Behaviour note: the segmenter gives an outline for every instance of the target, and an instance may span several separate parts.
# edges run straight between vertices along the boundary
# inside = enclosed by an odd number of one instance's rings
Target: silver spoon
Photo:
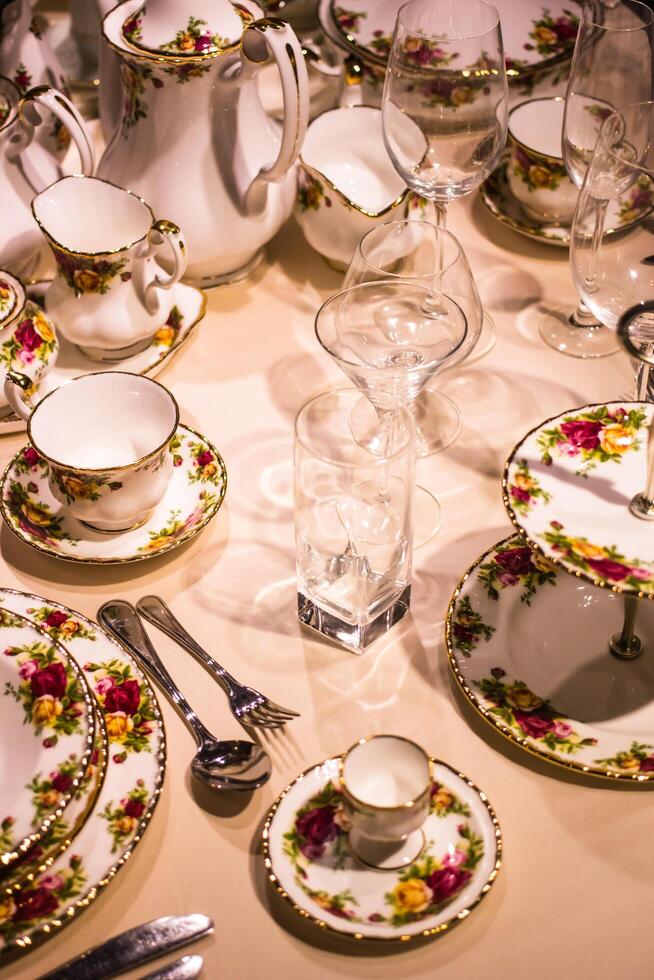
[[[215,790],[237,790],[248,791],[258,788],[269,779],[271,772],[271,760],[265,749],[256,743],[245,740],[218,740],[206,728],[175,684],[152,645],[134,608],[129,602],[122,600],[112,600],[102,605],[98,611],[98,621],[124,645],[132,655],[153,677],[179,711],[191,729],[197,741],[198,749],[191,763],[191,771],[197,780]]]

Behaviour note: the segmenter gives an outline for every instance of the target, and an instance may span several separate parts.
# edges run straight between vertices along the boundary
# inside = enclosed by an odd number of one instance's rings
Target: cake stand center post
[[[612,655],[623,660],[630,660],[636,658],[642,653],[643,645],[641,641],[634,631],[638,600],[636,596],[626,595],[624,599],[624,618],[622,630],[612,636],[609,642],[609,648]]]

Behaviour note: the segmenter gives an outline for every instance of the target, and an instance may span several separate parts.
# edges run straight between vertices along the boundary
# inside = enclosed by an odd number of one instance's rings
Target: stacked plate
[[[160,711],[152,688],[131,657],[93,622],[63,606],[23,592],[0,591],[0,781],[4,792],[0,807],[0,963],[11,950],[30,948],[35,941],[55,933],[95,899],[127,859],[147,827],[161,791],[165,761],[165,736]]]

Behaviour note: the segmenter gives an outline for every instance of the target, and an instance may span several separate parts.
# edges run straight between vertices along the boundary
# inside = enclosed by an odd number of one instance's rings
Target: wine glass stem
[[[636,399],[640,401],[646,401],[654,403],[654,375],[651,370],[651,364],[644,362],[639,362],[636,377]]]
[[[447,202],[437,201],[432,201],[434,212],[436,226],[446,231],[447,210],[448,206]]]
[[[576,310],[570,315],[570,322],[573,326],[586,329],[591,328],[601,327],[602,325],[592,313],[584,302],[580,300]]]
[[[382,451],[385,462],[383,473],[383,480],[382,487],[380,491],[380,498],[385,501],[389,501],[388,487],[390,464],[390,457],[393,447],[394,435],[394,431],[398,416],[398,411],[391,409],[376,408],[380,422],[382,443]]]

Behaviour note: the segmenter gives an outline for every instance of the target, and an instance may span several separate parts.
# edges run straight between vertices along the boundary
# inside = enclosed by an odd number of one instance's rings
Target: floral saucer
[[[548,420],[531,431],[513,450],[506,464],[503,480],[504,502],[512,522],[531,546],[572,574],[601,587],[654,599],[654,533],[628,509],[631,498],[646,486],[648,429],[654,418],[654,406],[643,402],[612,402],[574,409]]]
[[[467,916],[489,890],[499,870],[502,846],[499,824],[486,796],[470,781],[444,763],[432,759],[433,782],[430,813],[423,827],[426,846],[410,867],[397,870],[373,870],[355,858],[348,845],[348,827],[338,787],[340,757],[333,757],[299,775],[281,794],[269,811],[262,837],[267,873],[279,894],[304,918],[324,929],[356,939],[399,941],[440,934]]]
[[[66,508],[55,499],[48,486],[47,464],[30,445],[21,449],[9,464],[2,478],[0,508],[6,524],[20,539],[40,552],[69,561],[98,564],[122,563],[139,561],[171,551],[192,538],[215,516],[225,496],[227,477],[224,462],[215,447],[193,429],[180,424],[169,447],[174,463],[173,475],[163,498],[145,524],[138,528],[117,534],[104,534],[90,529],[68,514]]]
[[[550,0],[546,3],[536,0],[497,0],[496,5],[501,17],[508,75],[511,80],[521,80],[535,71],[541,71],[565,61],[571,57],[579,24],[579,3],[575,0]],[[336,32],[334,39],[369,62],[385,65],[389,55],[395,22],[402,0],[326,0],[319,5],[320,17],[324,29],[333,24]],[[431,63],[438,62],[438,48],[434,48]],[[335,31],[327,29],[330,37]]]
[[[2,796],[0,803],[0,871],[15,866],[28,851],[44,839],[56,821],[60,819],[79,789],[91,759],[96,731],[96,722],[90,690],[82,672],[60,644],[22,616],[0,606],[0,642],[4,651],[0,655],[0,765]],[[59,790],[52,793],[43,791],[53,772],[62,774]]]
[[[165,759],[165,738],[163,722],[154,691],[143,673],[123,648],[92,621],[62,605],[35,596],[11,590],[1,590],[0,605],[29,617],[54,639],[62,641],[92,687],[105,727],[109,746],[106,775],[90,812],[73,841],[53,860],[45,872],[38,872],[10,894],[0,891],[0,967],[5,953],[30,949],[36,941],[57,934],[58,930],[72,921],[97,898],[127,860],[142,837],[158,801],[164,777]]]
[[[59,337],[59,354],[55,366],[40,382],[37,389],[37,400],[67,381],[80,376],[110,369],[130,372],[152,377],[156,376],[185,343],[205,314],[207,298],[203,290],[178,282],[173,288],[175,296],[175,304],[167,321],[155,334],[149,347],[142,351],[120,361],[100,362],[91,359],[63,337]],[[12,413],[0,417],[0,435],[25,431],[26,423]],[[27,291],[34,303],[42,301],[50,281],[40,281],[29,286]]]
[[[646,656],[634,661],[620,661],[609,654],[609,637],[623,625],[624,604],[620,597],[568,576],[527,547],[519,535],[506,538],[482,555],[463,577],[452,598],[447,614],[446,637],[450,666],[460,686],[476,710],[505,737],[548,762],[598,776],[639,781],[654,780],[654,661]],[[647,640],[654,636],[654,605],[641,602],[636,621],[637,633]]]
[[[552,224],[540,224],[528,216],[510,190],[507,178],[508,160],[506,156],[490,177],[480,187],[480,199],[490,213],[499,221],[518,233],[539,242],[565,248],[570,246],[571,227]],[[611,228],[606,234],[612,234],[625,230],[648,214],[654,206],[654,191],[649,178],[641,178],[633,188],[616,201],[611,201],[607,207],[611,222]]]

